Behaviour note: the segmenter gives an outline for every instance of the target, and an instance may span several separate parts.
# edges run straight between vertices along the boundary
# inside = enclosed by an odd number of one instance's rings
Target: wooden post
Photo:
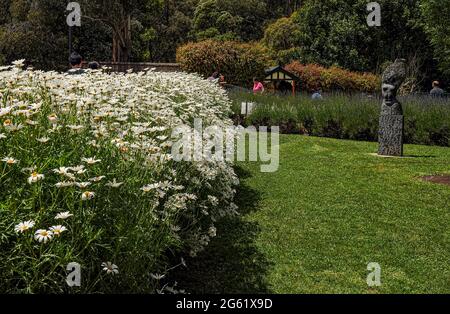
[[[295,95],[295,81],[292,81],[291,85],[292,83],[292,93],[294,97]]]

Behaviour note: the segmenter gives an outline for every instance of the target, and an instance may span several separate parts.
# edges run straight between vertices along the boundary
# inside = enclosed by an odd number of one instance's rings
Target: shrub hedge
[[[220,71],[225,77],[226,82],[234,85],[250,87],[253,77],[263,78],[265,70],[274,64],[271,51],[263,45],[256,43],[243,43],[232,41],[205,40],[200,42],[185,44],[177,49],[177,61],[184,71],[197,73],[206,78],[216,71]],[[370,93],[379,91],[381,82],[379,77],[371,73],[362,73],[352,72],[335,66],[328,68],[314,64],[303,64],[298,61],[294,61],[284,67],[301,78],[300,89],[311,92],[316,90],[320,87],[325,91],[338,91],[353,92],[358,91]]]
[[[320,87],[325,91],[344,91],[349,92],[360,91],[370,93],[377,92],[380,88],[381,81],[379,77],[371,73],[361,73],[353,72],[337,67],[326,68],[315,64],[309,64],[305,65],[297,61],[294,61],[285,67],[287,70],[297,75],[301,79],[300,88],[303,90],[311,92],[316,90]]]
[[[184,71],[197,73],[206,78],[210,76],[213,72],[218,71],[224,75],[227,83],[242,86],[250,86],[253,77],[263,77],[266,67],[271,63],[268,50],[261,45],[256,43],[243,43],[232,41],[207,40],[195,43],[189,43],[178,48],[177,51],[177,61]]]

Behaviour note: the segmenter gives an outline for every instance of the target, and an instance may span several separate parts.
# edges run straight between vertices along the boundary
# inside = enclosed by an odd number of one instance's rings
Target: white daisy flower
[[[3,122],[3,126],[6,127],[11,127],[13,124],[12,120],[8,119],[7,119]]]
[[[42,229],[40,229],[35,232],[35,236],[34,237],[37,241],[46,243],[52,239],[53,237],[53,232],[48,230]]]
[[[29,178],[28,179],[28,183],[30,184],[35,183],[39,181],[44,179],[46,177],[42,174],[38,174],[37,172],[33,172]]]
[[[86,170],[84,165],[79,165],[81,166],[71,167],[70,166],[70,170],[78,174],[83,174],[87,171]]]
[[[25,59],[18,59],[20,60],[16,60],[12,62],[13,65],[17,67],[22,67],[24,65]]]
[[[79,131],[83,129],[85,127],[81,125],[67,125],[68,128],[74,131]]]
[[[57,236],[61,235],[62,232],[67,231],[67,228],[61,225],[56,225],[58,226],[53,226],[49,228],[51,232],[53,232],[54,235]]]
[[[24,128],[23,124],[21,124],[15,125],[14,124],[7,126],[6,129],[12,132],[15,132],[20,130]]]
[[[3,133],[0,133],[0,139],[4,139],[8,137]]]
[[[64,220],[69,218],[74,215],[72,214],[68,211],[64,212],[62,212],[57,214],[55,217],[55,219],[60,220]]]
[[[92,146],[94,147],[98,147],[96,148],[100,147],[99,143],[98,145],[96,140],[92,140],[88,142],[87,143],[87,144]]]
[[[156,183],[154,184],[150,184],[143,187],[140,189],[143,190],[144,192],[148,192],[152,190],[157,189],[159,185]]]
[[[66,167],[60,167],[56,169],[53,169],[53,172],[61,175],[68,175],[70,170],[70,168]]]
[[[177,290],[173,288],[175,287],[166,286],[165,289],[169,292],[173,294],[177,294],[180,292]]]
[[[101,162],[101,160],[98,160],[94,158],[82,158],[82,161],[88,163],[86,164],[91,165]]]
[[[48,120],[53,123],[57,121],[58,120],[58,116],[56,114],[52,114],[48,116]]]
[[[150,275],[153,279],[158,280],[160,280],[164,278],[165,276],[166,275],[156,274],[150,273]]]
[[[30,120],[26,120],[25,123],[31,126],[35,126],[39,124],[37,121]]]
[[[94,182],[99,182],[105,178],[105,176],[98,176],[100,177],[96,177],[89,179],[89,181]]]
[[[47,137],[41,137],[43,138],[38,138],[37,141],[41,143],[47,143],[50,139]]]
[[[82,200],[90,200],[94,198],[95,197],[95,193],[94,192],[86,191],[87,192],[83,192],[82,195]]]
[[[63,181],[64,182],[59,182],[55,184],[55,187],[59,188],[70,187],[75,185],[75,182],[71,182]]]
[[[83,189],[84,189],[91,185],[93,183],[89,182],[75,182],[75,185],[80,188]]]
[[[217,230],[215,227],[211,226],[208,231],[208,235],[211,237],[215,237],[217,233],[216,234]]]
[[[31,111],[27,109],[22,109],[24,110],[17,110],[12,114],[15,116],[19,116],[23,115],[23,116],[27,117],[31,116]],[[19,108],[22,108],[22,106],[19,106]],[[28,120],[24,121],[27,122],[27,121]]]
[[[0,108],[0,117],[10,114],[12,108],[11,107],[8,107],[4,108]]]
[[[110,262],[104,262],[100,265],[102,266],[104,271],[106,271],[107,274],[113,274],[111,275],[117,274],[119,273],[118,268],[118,266]]]
[[[32,228],[35,224],[35,222],[31,220],[23,222],[22,222],[15,226],[15,231],[18,233],[22,233]]]
[[[23,168],[21,170],[22,172],[26,172],[31,173],[33,172],[38,168],[35,166],[31,167]]]
[[[113,188],[117,188],[124,184],[123,182],[117,182],[115,178],[112,180],[114,181],[110,181],[105,185]]]
[[[15,159],[10,157],[6,157],[1,160],[9,165],[17,164],[18,162],[19,161]]]

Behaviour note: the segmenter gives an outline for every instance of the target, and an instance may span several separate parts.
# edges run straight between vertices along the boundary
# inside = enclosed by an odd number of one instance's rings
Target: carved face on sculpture
[[[391,105],[395,102],[397,93],[397,89],[394,85],[383,83],[382,86],[382,95],[384,100],[387,105]]]

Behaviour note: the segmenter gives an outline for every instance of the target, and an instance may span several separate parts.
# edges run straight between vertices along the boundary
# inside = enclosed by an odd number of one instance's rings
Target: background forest
[[[176,49],[187,43],[212,39],[220,41],[256,42],[267,50],[272,64],[281,63],[286,64],[295,60],[305,64],[313,63],[328,67],[336,66],[353,71],[379,73],[387,63],[398,57],[408,58],[410,64],[408,87],[411,91],[427,89],[431,79],[447,81],[450,75],[450,0],[378,0],[382,8],[382,21],[380,27],[368,27],[366,20],[368,14],[366,10],[367,0],[326,0],[320,1],[306,0],[139,0],[79,0],[82,10],[82,26],[73,28],[74,49],[81,53],[86,60],[121,61],[176,62]],[[68,27],[66,23],[66,1],[54,0],[0,0],[0,64],[26,57],[36,68],[49,69],[63,69],[67,67],[68,47]]]

